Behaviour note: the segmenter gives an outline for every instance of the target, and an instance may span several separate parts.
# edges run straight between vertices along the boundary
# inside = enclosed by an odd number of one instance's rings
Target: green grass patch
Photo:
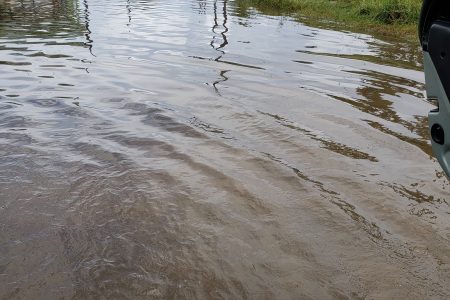
[[[299,15],[304,17],[319,18],[323,20],[330,20],[339,22],[348,26],[356,28],[362,31],[371,33],[376,32],[385,35],[400,35],[407,39],[417,39],[417,25],[419,18],[422,2],[422,0],[314,0],[236,0],[236,4],[242,8],[254,7],[259,10],[265,13],[274,14],[286,13]]]

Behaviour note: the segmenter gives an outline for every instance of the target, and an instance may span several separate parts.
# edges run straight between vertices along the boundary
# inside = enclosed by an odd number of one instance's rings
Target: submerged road
[[[450,185],[432,154],[428,139],[426,114],[434,107],[424,97],[424,81],[418,45],[349,32],[335,24],[265,15],[231,1],[181,0],[107,0],[31,1],[0,1],[0,299],[221,299],[450,299]]]

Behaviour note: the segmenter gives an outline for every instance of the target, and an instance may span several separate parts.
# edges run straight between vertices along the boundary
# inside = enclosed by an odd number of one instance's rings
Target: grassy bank
[[[264,12],[269,13],[281,12],[288,13],[296,13],[302,16],[336,21],[363,31],[391,36],[400,35],[410,40],[417,39],[417,24],[421,8],[422,0],[316,0],[236,0],[239,5],[254,7]]]

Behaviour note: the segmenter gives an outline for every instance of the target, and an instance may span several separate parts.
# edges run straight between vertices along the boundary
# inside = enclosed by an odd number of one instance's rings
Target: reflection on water
[[[223,14],[222,28],[220,32],[220,41],[216,41],[217,37],[214,36],[210,44],[212,48],[218,52],[218,56],[213,61],[220,62],[222,58],[225,54],[225,48],[228,44],[227,34],[229,30],[227,26],[228,17],[227,14],[227,0],[223,0],[223,6],[222,10]],[[221,70],[219,74],[221,78],[213,83],[213,86],[216,92],[220,95],[219,90],[217,86],[222,82],[228,81],[228,77],[226,75],[230,70]],[[216,0],[213,5],[214,9],[214,26],[212,27],[212,31],[215,35],[219,29],[218,18],[218,1]]]
[[[449,184],[432,154],[429,143],[426,114],[433,106],[424,97],[419,47],[400,40],[384,40],[365,34],[348,32],[342,25],[261,13],[231,0],[119,0],[109,1],[71,0],[0,1],[0,236],[0,299],[39,299],[258,298],[300,298],[304,299],[369,298],[447,299],[449,295]]]
[[[83,3],[84,9],[84,13],[85,33],[86,41],[85,45],[88,47],[91,54],[91,55],[95,56],[92,51],[93,43],[93,41],[91,37],[92,31],[90,30],[89,19],[89,5],[87,0],[84,0]]]

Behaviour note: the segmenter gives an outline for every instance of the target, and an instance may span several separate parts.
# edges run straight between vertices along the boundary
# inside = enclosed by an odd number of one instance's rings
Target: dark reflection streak
[[[227,10],[227,0],[224,0],[223,5],[223,21],[222,26],[224,30],[220,32],[221,37],[222,39],[222,43],[217,47],[215,47],[214,41],[215,43],[216,36],[214,35],[212,40],[210,44],[212,48],[221,53],[218,57],[213,60],[217,61],[221,61],[220,60],[226,52],[223,50],[228,44],[228,40],[226,34],[229,30],[227,26],[228,19]],[[212,32],[216,34],[216,30],[219,26],[218,22],[217,5],[217,0],[214,3],[214,24],[212,28]]]
[[[92,56],[93,55],[95,57],[92,50],[93,46],[93,41],[90,36],[92,32],[91,33],[89,22],[90,24],[89,12],[89,8],[87,0],[83,0],[83,2],[85,9],[84,11],[85,15],[85,27],[87,31],[87,32],[85,35],[87,42],[85,43],[88,47],[89,50]]]
[[[212,32],[215,34],[217,32],[215,31],[218,26],[218,22],[217,9],[217,0],[214,3],[214,24],[212,28]],[[214,43],[215,39],[215,36],[213,36],[213,38],[210,44],[211,47],[215,49]]]
[[[33,0],[32,2],[32,6],[34,15],[38,14],[37,13],[35,1]],[[23,1],[21,2],[23,9],[25,6],[25,5]]]
[[[226,34],[229,30],[227,26],[228,17],[227,16],[227,0],[224,0],[223,7],[223,19],[224,17],[223,25],[224,31],[221,32],[221,35],[223,40],[222,44],[215,50],[223,49],[227,44],[228,46],[228,42]]]
[[[217,94],[221,96],[219,89],[217,87],[218,84],[224,82],[225,82],[229,79],[226,75],[225,77],[225,74],[230,71],[228,70],[225,70],[221,71],[219,75],[223,78],[222,79],[215,81],[213,84],[214,89]]]
[[[284,18],[282,15],[279,20],[278,26],[278,30],[281,30],[284,25]]]
[[[8,9],[9,17],[12,22],[13,19],[13,15],[14,17],[12,9],[9,5],[7,8]]]
[[[228,20],[227,7],[227,0],[223,0],[223,21],[222,25],[223,29],[220,33],[222,39],[222,43],[217,47],[215,47],[215,43],[216,36],[214,35],[212,40],[210,44],[211,47],[220,53],[219,56],[214,59],[214,61],[219,62],[225,54],[224,48],[228,45],[227,32],[228,34],[229,29],[227,25]],[[222,78],[216,81],[212,84],[216,93],[219,95],[221,95],[217,86],[220,83],[227,81],[229,78],[225,74],[230,70],[222,70],[219,75]],[[214,3],[214,24],[211,31],[215,34],[216,30],[219,26],[218,21],[217,4],[217,0]]]
[[[207,5],[206,1],[200,0],[198,0],[198,10],[199,14],[206,14],[206,3]]]
[[[128,22],[127,26],[130,26],[131,24],[132,17],[131,14],[132,11],[131,8],[130,0],[127,0],[126,9],[127,7],[128,18]]]
[[[55,20],[58,20],[58,12],[60,8],[59,9],[59,5],[58,0],[52,0],[52,15]]]

